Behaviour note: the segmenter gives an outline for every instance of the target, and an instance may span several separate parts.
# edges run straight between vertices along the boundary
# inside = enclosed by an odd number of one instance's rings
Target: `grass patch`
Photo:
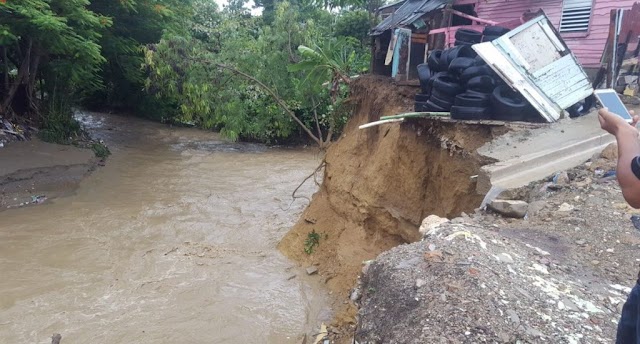
[[[307,235],[307,237],[304,243],[304,252],[309,255],[313,253],[315,249],[315,247],[319,246],[320,240],[320,234],[319,234],[313,230]]]
[[[102,143],[93,143],[92,145],[91,143],[91,148],[94,153],[96,157],[103,159],[107,157],[111,154],[110,150]]]

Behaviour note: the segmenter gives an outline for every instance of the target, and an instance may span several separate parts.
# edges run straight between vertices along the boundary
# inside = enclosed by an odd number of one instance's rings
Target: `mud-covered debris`
[[[489,204],[489,208],[495,212],[500,214],[506,217],[519,218],[523,218],[527,215],[529,205],[527,202],[516,200],[494,200]]]

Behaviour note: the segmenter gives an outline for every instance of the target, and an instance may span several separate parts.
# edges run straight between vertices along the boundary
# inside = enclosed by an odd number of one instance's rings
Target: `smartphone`
[[[599,104],[603,107],[607,108],[611,112],[625,119],[627,122],[632,123],[633,119],[631,115],[615,90],[611,89],[602,89],[598,90],[594,90],[594,94]]]

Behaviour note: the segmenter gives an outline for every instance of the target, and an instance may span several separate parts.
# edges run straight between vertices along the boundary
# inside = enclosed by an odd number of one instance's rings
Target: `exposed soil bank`
[[[355,106],[355,113],[345,129],[345,134],[327,151],[325,173],[319,192],[315,194],[311,203],[295,226],[280,243],[279,248],[288,256],[306,265],[316,265],[330,288],[344,299],[354,285],[364,261],[372,259],[382,252],[403,243],[413,242],[420,239],[418,228],[423,218],[431,214],[449,217],[471,211],[480,205],[483,196],[476,193],[476,176],[481,166],[490,162],[476,153],[476,149],[496,136],[506,132],[505,128],[423,120],[408,121],[359,130],[358,125],[377,120],[382,116],[412,111],[416,88],[394,85],[389,79],[373,76],[358,78],[352,87],[352,100]],[[309,233],[315,230],[321,237],[320,244],[312,255],[304,253],[304,243]],[[352,307],[337,321],[352,321],[355,311]]]
[[[62,145],[47,143],[34,138],[30,141],[10,142],[0,149],[0,212],[9,208],[24,206],[35,201],[33,197],[44,196],[49,199],[72,192],[81,180],[94,169],[98,161],[90,149],[83,149],[68,145]],[[38,202],[45,200],[41,197]]]

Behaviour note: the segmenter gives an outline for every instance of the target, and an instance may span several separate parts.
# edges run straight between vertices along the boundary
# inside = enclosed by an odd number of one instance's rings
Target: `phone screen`
[[[632,118],[627,109],[622,102],[616,91],[612,90],[608,90],[603,92],[595,92],[595,95],[598,99],[602,106],[607,108],[610,111],[620,116],[631,122]]]

